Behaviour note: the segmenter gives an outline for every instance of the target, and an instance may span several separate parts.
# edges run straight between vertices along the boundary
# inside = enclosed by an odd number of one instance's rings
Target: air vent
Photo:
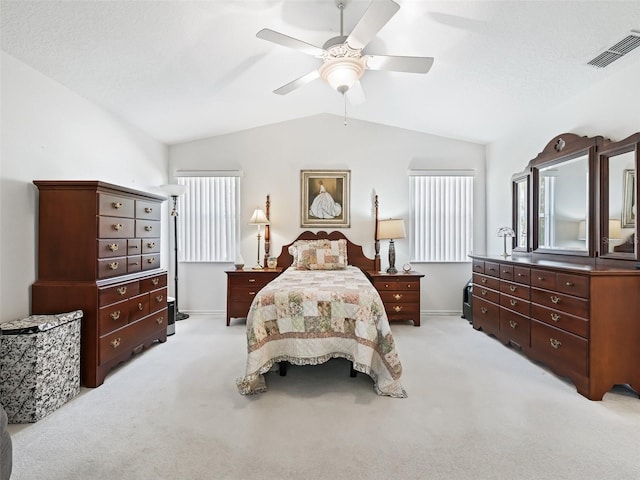
[[[629,35],[587,63],[597,68],[603,68],[630,52],[640,45],[640,32],[635,31],[631,31]]]

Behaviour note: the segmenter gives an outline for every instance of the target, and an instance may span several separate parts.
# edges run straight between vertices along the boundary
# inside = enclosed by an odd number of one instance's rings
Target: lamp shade
[[[621,221],[619,220],[609,220],[608,229],[608,238],[613,239],[621,239],[622,237],[621,225]]]
[[[256,208],[251,217],[249,224],[254,225],[265,225],[269,224],[269,221],[266,216],[264,211],[260,208]]]
[[[577,239],[580,240],[586,240],[586,222],[587,221],[583,220],[578,223],[578,230]]]
[[[406,237],[404,222],[402,219],[389,219],[385,220],[380,220],[378,224],[378,239],[397,239]]]
[[[179,196],[184,194],[186,190],[186,186],[185,185],[173,184],[166,184],[160,186],[161,190],[165,192],[167,194],[171,196]]]

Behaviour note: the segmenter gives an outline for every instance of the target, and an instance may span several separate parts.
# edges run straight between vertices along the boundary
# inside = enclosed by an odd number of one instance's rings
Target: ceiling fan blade
[[[363,104],[366,100],[365,94],[360,81],[357,81],[352,87],[347,90],[346,95],[348,99],[350,104],[355,105]]]
[[[353,49],[362,49],[372,40],[382,28],[393,16],[399,10],[400,6],[391,0],[374,0],[367,9],[345,42]]]
[[[275,31],[266,28],[259,31],[256,35],[256,37],[271,42],[290,48],[297,50],[312,56],[323,57],[324,49]]]
[[[434,61],[433,57],[392,56],[375,55],[367,55],[367,68],[371,70],[379,70],[414,73],[420,73],[424,74],[428,73],[432,66]]]
[[[289,93],[292,91],[305,85],[320,77],[319,72],[315,70],[275,90],[273,92],[280,95],[284,95]]]

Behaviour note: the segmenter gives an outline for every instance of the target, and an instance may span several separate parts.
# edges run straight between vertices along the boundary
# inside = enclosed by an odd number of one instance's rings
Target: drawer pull
[[[249,284],[250,283],[254,283],[256,280],[253,278],[249,278],[251,279],[248,279]]]
[[[510,300],[510,304],[511,306],[515,306],[518,302],[515,300]]]
[[[389,285],[387,284],[385,284],[385,288],[389,288]]]
[[[508,270],[504,270],[503,269],[502,273],[506,274],[510,272]]]
[[[488,312],[488,309],[484,307],[482,307],[481,310],[482,313],[485,314]]]
[[[402,311],[403,307],[401,306],[394,306],[393,309],[396,313],[398,313]]]
[[[552,303],[557,304],[559,303],[561,299],[559,297],[552,295],[551,294],[550,298],[552,302]]]
[[[117,210],[119,210],[124,205],[120,202],[113,202],[112,205],[113,208]]]
[[[509,326],[513,329],[515,329],[518,325],[518,323],[516,321],[512,320],[509,321]]]
[[[481,283],[485,284],[487,281],[487,279],[486,278],[482,278],[481,281]]]
[[[400,294],[397,293],[393,295],[393,298],[397,301],[401,300],[403,296],[404,295]]]
[[[163,317],[158,317],[156,320],[157,324],[159,325],[163,323]]]
[[[156,299],[158,303],[163,301],[163,297],[164,299],[163,295],[160,295],[156,296]]]
[[[145,210],[144,208],[145,213],[151,213],[153,209],[150,207],[145,207]]]
[[[407,289],[411,289],[412,287],[412,285],[411,284],[407,284]]]
[[[154,248],[156,246],[155,242],[148,242],[147,245],[148,248]]]
[[[145,308],[144,307],[143,304],[139,302],[138,305],[138,310],[141,311]]]
[[[159,278],[153,278],[151,281],[154,286],[158,285],[159,281]]]
[[[155,261],[155,257],[150,257],[152,258],[147,259],[147,263],[151,264],[155,263],[156,259]]]
[[[495,271],[495,269],[491,267],[490,266],[489,271]]]
[[[257,293],[254,291],[250,291],[247,293],[251,296],[253,296]]]
[[[113,224],[112,227],[114,230],[119,231],[123,229],[123,228],[122,224],[118,223],[117,224]]]
[[[135,261],[137,262],[133,262],[129,265],[135,266],[139,265],[139,262]]]
[[[484,296],[486,295],[487,291],[486,289],[481,289],[481,295]]]
[[[517,273],[518,278],[519,277],[522,277],[524,275],[521,273]]]
[[[574,284],[573,282],[567,281],[566,284],[566,286],[573,286]]]
[[[111,243],[113,244],[109,244],[108,248],[113,252],[117,251],[119,249],[119,245],[116,243]]]
[[[153,227],[150,225],[145,225],[144,229],[146,230],[144,231],[152,231]]]
[[[134,245],[130,245],[129,248],[134,249],[138,249],[138,245],[136,244],[132,244]]]
[[[513,285],[511,285],[510,287],[509,285],[509,289],[511,292],[515,292],[517,287]]]
[[[119,263],[117,262],[113,262],[109,263],[109,269],[113,270],[117,270],[119,266]]]
[[[556,322],[560,319],[560,315],[554,312],[550,314],[552,321]]]
[[[127,289],[126,285],[121,287],[117,288],[117,293],[120,295],[124,295],[126,293]]]
[[[119,347],[121,343],[121,338],[119,337],[110,342],[111,345],[114,349]]]
[[[540,281],[544,281],[544,277],[540,276],[539,276],[536,278]]]
[[[120,310],[113,312],[110,315],[111,319],[114,320],[114,321],[119,319],[121,314]]]
[[[561,348],[562,344],[559,340],[552,338],[549,339],[551,346],[555,349]]]

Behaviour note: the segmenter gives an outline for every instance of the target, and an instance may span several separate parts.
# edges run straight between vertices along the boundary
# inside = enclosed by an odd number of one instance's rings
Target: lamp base
[[[262,265],[258,264],[257,264],[251,268],[254,270],[262,270],[264,269]]]
[[[394,267],[389,267],[386,271],[386,273],[393,274],[399,273],[398,272],[398,270]]]

